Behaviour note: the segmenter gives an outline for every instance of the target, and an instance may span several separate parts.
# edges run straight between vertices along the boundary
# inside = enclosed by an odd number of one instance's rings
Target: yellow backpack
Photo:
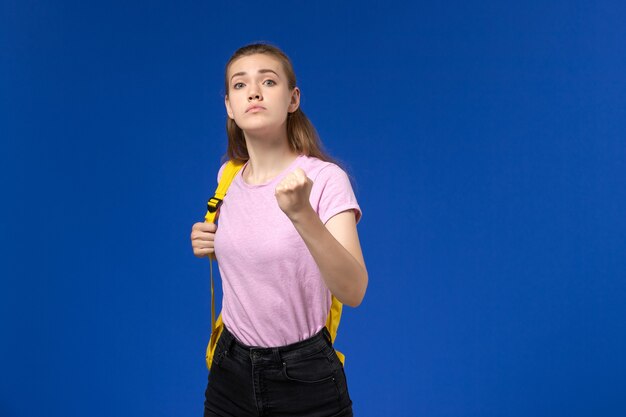
[[[217,188],[213,197],[208,202],[208,209],[204,221],[214,223],[220,206],[226,194],[227,190],[238,171],[243,167],[243,163],[240,163],[230,160],[226,165],[223,171]],[[211,336],[206,351],[206,360],[207,368],[210,370],[216,346],[223,329],[223,323],[221,313],[215,319],[215,307],[212,260],[216,259],[213,254],[209,255],[210,263],[211,303]],[[328,329],[331,336],[331,342],[334,343],[342,312],[342,303],[332,295],[332,302],[326,324],[326,328]],[[341,362],[345,364],[345,356],[337,350],[336,352]]]

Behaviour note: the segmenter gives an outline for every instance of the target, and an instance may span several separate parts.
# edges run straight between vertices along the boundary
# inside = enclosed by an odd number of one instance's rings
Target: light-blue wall
[[[362,306],[345,310],[336,347],[347,355],[346,371],[356,416],[500,417],[505,416],[626,416],[626,73],[626,7],[619,1],[477,2],[241,2],[104,2],[5,0],[0,3],[0,230],[2,235],[0,310],[0,417],[201,416],[207,373],[203,359],[210,326],[209,263],[193,257],[189,240],[191,224],[202,219],[226,143],[222,69],[233,50],[260,39],[277,44],[292,58],[302,93],[302,107],[317,128],[327,149],[349,167],[364,216],[358,228],[371,282]]]

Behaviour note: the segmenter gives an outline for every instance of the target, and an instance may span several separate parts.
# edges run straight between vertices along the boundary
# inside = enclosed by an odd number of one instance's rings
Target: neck
[[[244,133],[249,157],[248,165],[243,173],[245,179],[251,183],[262,183],[276,176],[291,164],[298,155],[289,148],[286,131],[282,134],[270,135],[256,135],[253,133]]]

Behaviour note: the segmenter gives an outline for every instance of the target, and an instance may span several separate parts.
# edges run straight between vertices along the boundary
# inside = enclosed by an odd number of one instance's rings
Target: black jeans
[[[224,327],[223,331],[217,344],[205,394],[204,417],[249,416],[290,416],[331,417],[352,416],[352,402],[349,396],[344,369],[332,346],[327,328],[325,328],[313,337],[294,344],[275,348],[256,348],[243,345]]]

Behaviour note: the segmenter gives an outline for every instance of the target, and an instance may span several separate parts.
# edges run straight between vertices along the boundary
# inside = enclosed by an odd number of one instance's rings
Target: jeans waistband
[[[277,347],[262,347],[248,346],[243,344],[224,326],[220,339],[223,339],[223,344],[220,343],[226,351],[228,355],[235,356],[241,359],[256,362],[281,364],[284,361],[307,357],[320,351],[329,348],[333,351],[330,333],[325,326],[315,335],[307,339],[288,345]]]

